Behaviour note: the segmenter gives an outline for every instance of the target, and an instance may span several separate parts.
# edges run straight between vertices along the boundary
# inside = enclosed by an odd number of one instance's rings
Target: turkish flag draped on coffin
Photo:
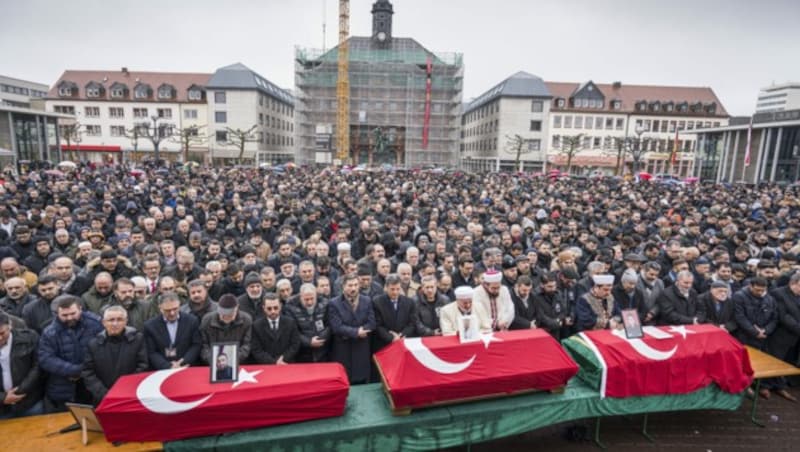
[[[443,402],[456,401],[493,395],[505,395],[528,390],[549,390],[565,386],[569,379],[577,373],[578,367],[555,339],[543,330],[522,330],[483,335],[481,341],[460,344],[458,336],[408,338],[395,342],[374,355],[395,409],[421,407]]]
[[[119,379],[95,411],[109,441],[168,441],[200,436],[204,436],[343,415],[350,386],[344,368],[338,363],[296,364],[284,366],[241,366],[237,382],[209,383],[209,367],[194,367],[128,375]]]
[[[731,393],[741,392],[751,383],[753,372],[746,349],[727,332],[713,325],[683,325],[667,327],[645,327],[643,339],[626,339],[623,330],[602,330],[579,333],[599,360],[602,372],[600,388],[601,396],[620,397],[677,394],[687,394],[715,382],[723,391]]]

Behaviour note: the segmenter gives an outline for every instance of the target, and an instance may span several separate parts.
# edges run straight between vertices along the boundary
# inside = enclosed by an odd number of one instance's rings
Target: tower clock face
[[[382,42],[386,40],[386,33],[381,31],[377,35],[377,39]]]

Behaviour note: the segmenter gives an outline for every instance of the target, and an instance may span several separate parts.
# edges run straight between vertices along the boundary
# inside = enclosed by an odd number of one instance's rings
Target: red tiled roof
[[[135,101],[188,102],[188,88],[192,85],[205,86],[212,74],[196,73],[141,72],[130,71],[124,74],[121,70],[111,71],[98,71],[66,70],[62,75],[53,85],[48,92],[47,99],[68,99],[58,94],[58,86],[63,80],[75,83],[78,87],[78,96],[69,99],[92,100],[105,100],[120,101],[120,99],[111,99],[109,91],[111,86],[117,81],[128,86],[129,96],[125,100]],[[100,83],[105,87],[105,97],[97,98],[86,98],[85,93],[85,86],[92,81]],[[153,92],[152,98],[147,100],[139,99],[133,99],[133,89],[139,82],[149,84]],[[172,85],[176,91],[176,99],[157,99],[157,88],[164,83]]]
[[[706,113],[681,113],[674,111],[670,113],[662,111],[655,113],[660,116],[667,115],[696,116],[707,116],[728,117],[729,115],[714,92],[710,87],[692,87],[645,85],[628,85],[622,84],[618,89],[611,84],[594,84],[602,92],[606,101],[603,109],[579,108],[552,108],[556,110],[583,111],[587,112],[608,111],[628,113],[636,113],[635,104],[639,101],[653,102],[658,101],[662,103],[671,101],[676,104],[686,102],[690,105],[699,101],[704,104],[715,103],[717,108],[714,116]],[[569,99],[581,84],[568,82],[557,82],[545,81],[546,85],[554,99],[559,98]],[[622,100],[621,110],[611,110],[611,100]],[[642,112],[646,114],[651,112]]]

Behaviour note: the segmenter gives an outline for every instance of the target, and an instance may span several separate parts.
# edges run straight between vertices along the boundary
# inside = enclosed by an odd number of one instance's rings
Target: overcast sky
[[[464,100],[477,96],[519,69],[552,81],[611,83],[711,86],[731,115],[751,115],[759,88],[775,82],[800,81],[800,0],[546,0],[395,0],[393,36],[413,37],[430,50],[463,53],[465,65]],[[338,0],[327,0],[327,14],[323,14],[323,0],[68,0],[0,0],[0,74],[52,85],[65,69],[128,69],[146,71],[205,72],[240,61],[282,87],[294,88],[294,46],[323,47],[322,18],[327,17],[327,48],[338,40]],[[351,0],[351,35],[368,36],[371,30],[370,0]]]

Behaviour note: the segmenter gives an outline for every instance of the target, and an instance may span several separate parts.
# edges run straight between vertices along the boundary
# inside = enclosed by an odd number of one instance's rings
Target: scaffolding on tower
[[[338,113],[337,114],[337,157],[343,164],[349,161],[350,153],[350,133],[349,118],[350,111],[349,62],[348,42],[349,34],[349,0],[340,0],[339,5],[339,36],[338,59],[337,98]]]

